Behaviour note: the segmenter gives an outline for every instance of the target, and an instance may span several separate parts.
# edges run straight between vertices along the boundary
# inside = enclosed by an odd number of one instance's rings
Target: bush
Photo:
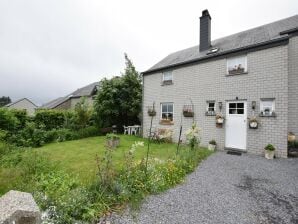
[[[83,97],[75,106],[74,120],[74,124],[76,128],[85,128],[89,123],[91,119],[93,112],[92,108],[87,102],[85,98]]]
[[[275,148],[272,144],[268,144],[265,148],[265,150],[272,151],[276,150],[275,149]]]
[[[41,127],[45,129],[46,130],[57,129],[62,128],[65,123],[65,115],[63,111],[55,110],[37,110],[35,116],[35,122],[37,126],[37,127]]]
[[[12,109],[11,111],[14,116],[18,119],[19,124],[18,129],[22,129],[24,128],[26,123],[29,119],[27,115],[27,114],[26,110]]]
[[[14,113],[6,108],[0,108],[0,129],[9,131],[13,131],[17,130],[17,129],[19,125],[19,121],[14,115]]]

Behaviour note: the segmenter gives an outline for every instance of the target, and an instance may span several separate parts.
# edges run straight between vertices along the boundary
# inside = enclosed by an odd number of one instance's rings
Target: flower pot
[[[151,116],[155,116],[156,115],[156,111],[148,111],[148,115]]]
[[[223,118],[217,118],[216,121],[217,124],[223,124],[224,120]]]
[[[296,140],[296,136],[293,134],[288,134],[288,142],[294,142]]]
[[[208,144],[208,150],[213,151],[215,151],[216,147],[216,145],[210,144]]]
[[[120,139],[108,139],[107,142],[108,147],[113,148],[117,148],[118,147],[120,143]]]
[[[275,151],[265,150],[265,158],[268,159],[273,159],[275,154]]]
[[[249,127],[252,129],[257,129],[258,127],[258,122],[256,121],[253,121],[249,122]]]
[[[185,117],[193,117],[194,116],[194,112],[190,111],[183,111],[184,118]]]

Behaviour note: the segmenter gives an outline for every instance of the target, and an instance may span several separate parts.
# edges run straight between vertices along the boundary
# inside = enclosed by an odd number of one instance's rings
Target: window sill
[[[161,86],[166,86],[175,84],[173,82],[173,81],[163,81],[161,84]]]
[[[173,121],[165,120],[160,120],[159,124],[164,125],[174,125],[174,122]]]
[[[215,113],[205,112],[205,116],[216,116],[216,113],[214,112]]]
[[[233,73],[229,73],[224,76],[231,76],[244,75],[249,73],[247,72],[237,72]]]
[[[259,117],[276,117],[276,116],[275,112],[274,114],[268,115],[259,114]]]

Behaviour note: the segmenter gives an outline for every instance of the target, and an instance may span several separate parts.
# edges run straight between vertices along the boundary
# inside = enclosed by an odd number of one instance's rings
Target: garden
[[[112,132],[117,130],[110,128],[116,126],[118,133],[122,133],[121,127],[125,125],[134,125],[140,122],[142,92],[141,77],[125,54],[126,68],[121,77],[101,80],[101,86],[94,101],[94,106],[88,105],[83,97],[74,109],[66,111],[38,109],[33,117],[28,116],[24,110],[10,110],[6,108],[0,108],[0,196],[12,189],[31,193],[43,213],[42,218],[44,223],[97,223],[100,218],[116,211],[123,210],[127,205],[136,210],[147,195],[154,194],[164,191],[182,182],[188,173],[192,172],[202,160],[209,156],[213,152],[199,147],[199,129],[195,124],[184,133],[188,144],[178,146],[171,142],[172,132],[164,133],[149,139],[128,135],[118,135]]]
[[[82,222],[95,223],[100,218],[114,211],[118,211],[128,205],[136,209],[146,195],[159,193],[173,186],[182,182],[187,174],[193,171],[201,160],[205,159],[211,152],[207,150],[198,148],[197,143],[194,147],[192,140],[191,146],[181,146],[177,154],[177,144],[165,142],[151,142],[149,152],[147,146],[149,140],[134,136],[109,134],[105,136],[98,136],[62,142],[60,136],[53,142],[37,148],[16,146],[3,141],[0,144],[1,155],[0,160],[0,191],[1,195],[12,189],[31,193],[44,213],[43,218],[44,223],[67,223]],[[119,146],[111,147],[106,143],[112,138],[118,138]]]

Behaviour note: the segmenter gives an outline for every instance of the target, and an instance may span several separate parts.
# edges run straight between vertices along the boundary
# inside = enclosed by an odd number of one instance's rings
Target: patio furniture
[[[126,127],[128,128],[128,134],[131,135],[136,135],[140,134],[140,132],[141,126],[139,125],[132,125],[134,126],[130,126]]]
[[[123,124],[124,132],[124,134],[129,134],[129,131],[128,126],[124,126]]]

